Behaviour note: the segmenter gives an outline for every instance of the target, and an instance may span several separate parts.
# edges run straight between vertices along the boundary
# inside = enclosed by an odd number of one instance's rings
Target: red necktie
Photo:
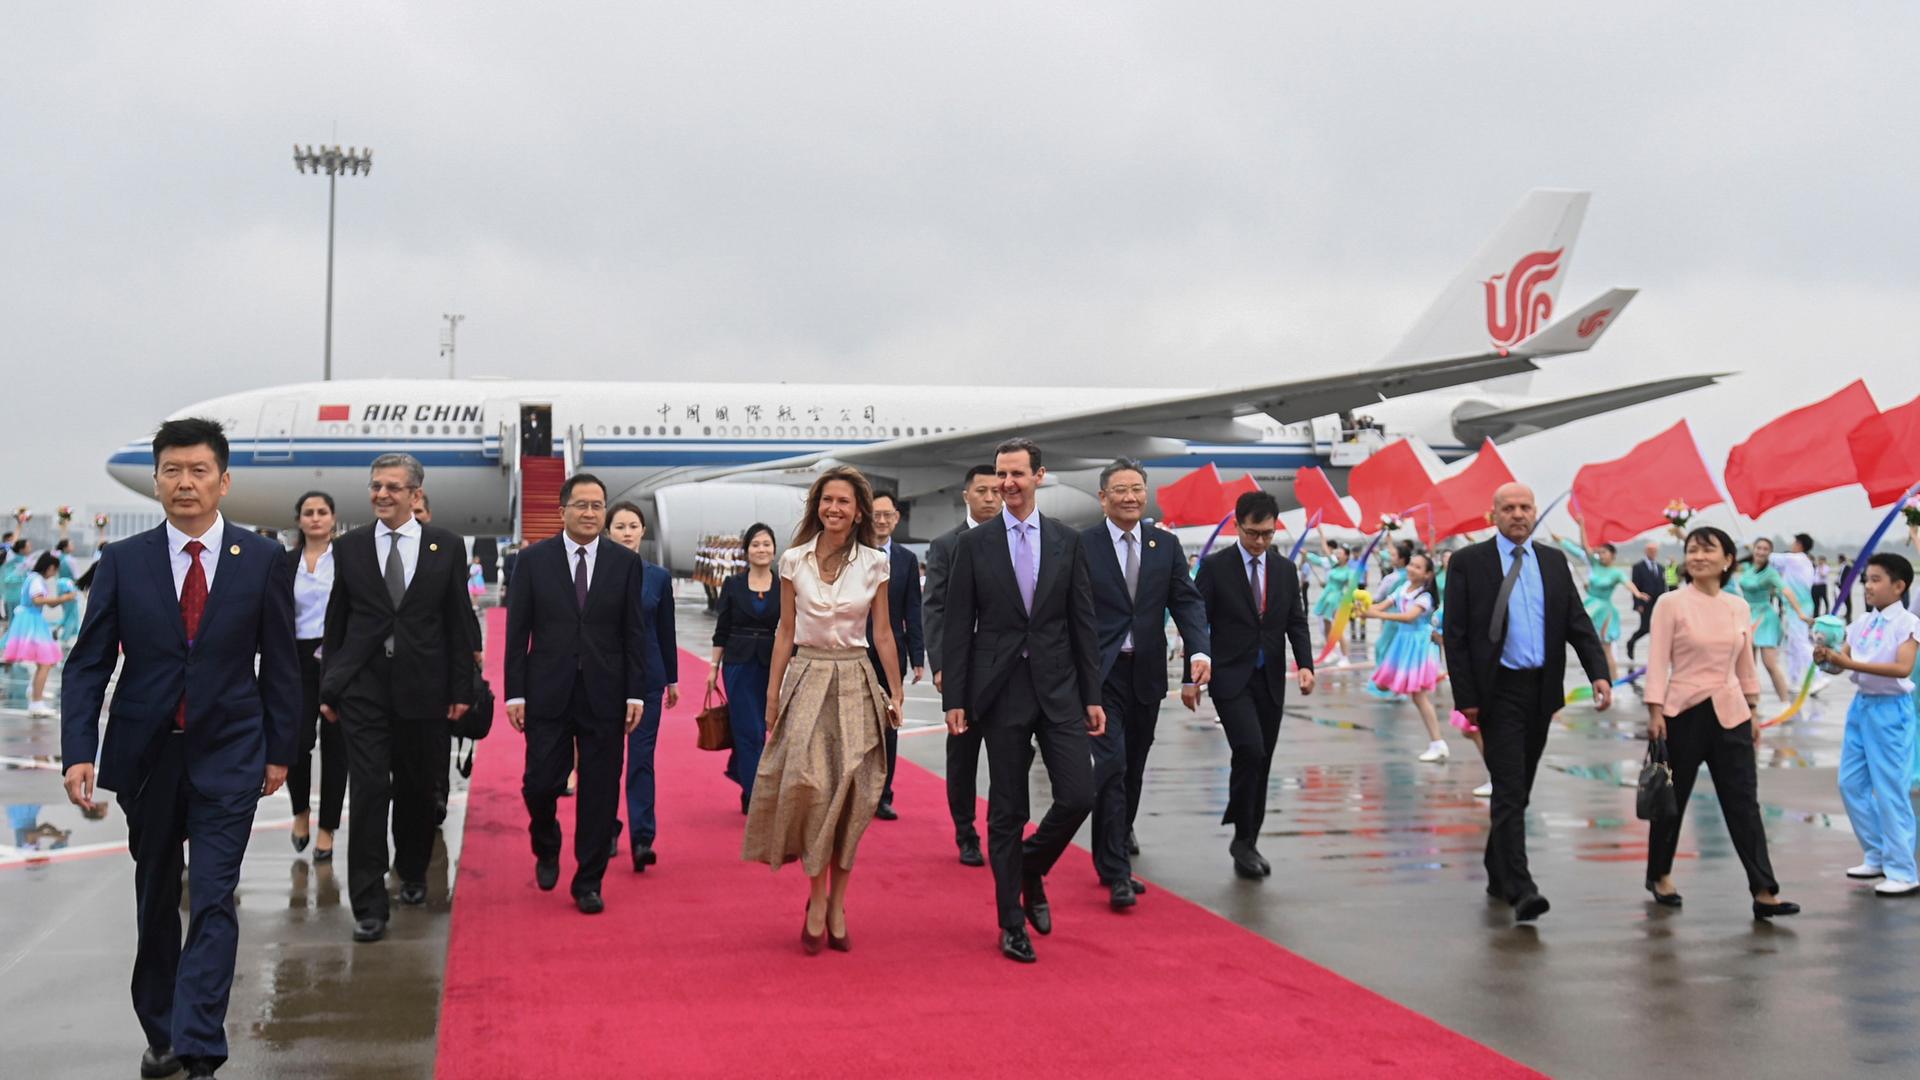
[[[208,595],[208,588],[205,573],[199,557],[206,549],[199,540],[191,540],[183,547],[191,561],[180,592],[179,605],[189,648],[191,648],[198,631]],[[184,690],[175,717],[175,727],[184,731],[186,724],[186,698]]]

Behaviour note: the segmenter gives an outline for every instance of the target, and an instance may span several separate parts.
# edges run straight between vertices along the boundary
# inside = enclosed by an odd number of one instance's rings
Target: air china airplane
[[[989,388],[827,384],[566,382],[538,380],[341,380],[257,389],[201,402],[172,414],[222,419],[232,440],[233,488],[223,507],[238,521],[290,522],[294,500],[309,488],[334,491],[346,519],[356,515],[369,461],[383,452],[408,452],[424,462],[436,523],[472,536],[516,535],[526,511],[551,495],[528,478],[586,469],[604,478],[613,494],[648,506],[660,562],[689,571],[699,538],[764,519],[782,531],[798,521],[806,483],[824,466],[854,464],[903,498],[907,537],[930,538],[958,523],[962,511],[955,493],[967,466],[988,460],[993,444],[1014,434],[1032,437],[1045,449],[1050,482],[1039,493],[1043,512],[1080,523],[1095,519],[1097,469],[1120,455],[1140,459],[1160,485],[1212,463],[1229,479],[1246,472],[1285,501],[1298,468],[1324,466],[1337,483],[1374,449],[1405,435],[1445,462],[1464,458],[1489,437],[1498,442],[1715,383],[1717,375],[1684,376],[1547,401],[1525,394],[1524,379],[1541,359],[1589,350],[1636,292],[1616,288],[1555,321],[1558,293],[1589,198],[1586,192],[1532,191],[1394,350],[1373,367],[1311,374],[1230,388],[1170,393],[1164,388],[1021,387],[1016,393]],[[150,494],[153,459],[145,441],[128,444],[110,458],[107,470],[130,490]]]

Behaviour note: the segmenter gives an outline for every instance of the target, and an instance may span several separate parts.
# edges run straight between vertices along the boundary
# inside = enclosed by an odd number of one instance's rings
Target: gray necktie
[[[1510,567],[1502,581],[1490,619],[1490,638],[1496,643],[1503,643],[1510,597],[1520,576],[1526,550],[1526,546],[1515,546]]]
[[[1127,592],[1131,601],[1136,598],[1139,574],[1139,562],[1137,542],[1131,531],[1124,533],[1122,539],[1126,546],[1124,558],[1124,575]]]
[[[397,612],[401,606],[406,590],[405,572],[399,548],[401,536],[398,532],[389,532],[391,544],[384,568],[385,582],[393,608]],[[394,652],[394,637],[390,634],[386,639],[384,644],[387,655],[392,656]]]

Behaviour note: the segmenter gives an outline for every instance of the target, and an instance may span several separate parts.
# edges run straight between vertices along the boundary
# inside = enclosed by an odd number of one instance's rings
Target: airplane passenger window
[[[807,436],[813,436],[815,428],[810,425],[805,428],[804,434]]]
[[[673,434],[678,437],[681,433],[681,428],[678,424],[673,427]]]
[[[596,434],[600,436],[604,436],[608,433],[605,425],[599,425],[596,429]]]
[[[731,434],[736,437],[741,436],[744,430],[741,427],[736,425],[732,427]]]
[[[646,425],[643,429],[643,433],[650,436],[652,431],[651,425]]]
[[[410,434],[419,435],[419,426],[415,424],[410,427]]]
[[[361,431],[363,435],[367,435],[372,434],[372,424],[361,424]]]
[[[786,434],[786,429],[784,425],[781,425],[774,429],[776,435],[783,438]]]
[[[638,427],[629,424],[628,429],[628,436],[634,436],[638,434]]]
[[[711,426],[703,426],[702,429],[703,436],[711,437],[712,432]]]

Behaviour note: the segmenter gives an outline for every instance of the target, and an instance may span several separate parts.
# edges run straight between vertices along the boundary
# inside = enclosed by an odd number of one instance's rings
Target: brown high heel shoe
[[[827,939],[827,934],[814,935],[807,930],[807,914],[810,910],[810,899],[803,907],[803,924],[800,938],[803,949],[807,955],[818,955]]]

